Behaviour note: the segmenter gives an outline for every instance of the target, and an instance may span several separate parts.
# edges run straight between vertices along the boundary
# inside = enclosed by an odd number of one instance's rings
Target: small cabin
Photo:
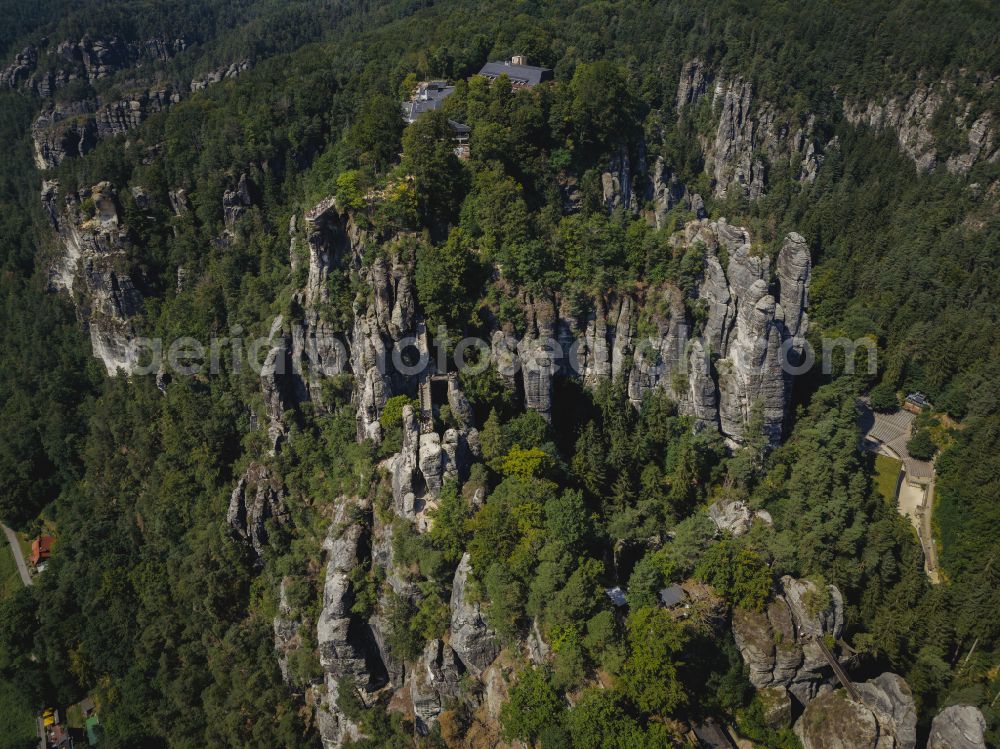
[[[658,596],[661,605],[669,609],[680,605],[686,602],[687,598],[687,594],[681,586],[675,583],[660,590]]]

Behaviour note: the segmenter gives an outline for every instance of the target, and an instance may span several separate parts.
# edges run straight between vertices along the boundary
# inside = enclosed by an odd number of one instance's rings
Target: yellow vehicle
[[[56,724],[58,720],[58,716],[54,708],[46,708],[42,714],[43,725],[47,728]]]

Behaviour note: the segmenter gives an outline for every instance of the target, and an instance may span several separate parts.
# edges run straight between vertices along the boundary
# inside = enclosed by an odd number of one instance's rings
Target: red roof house
[[[53,536],[47,535],[41,535],[33,540],[31,546],[31,553],[29,560],[33,565],[37,566],[40,562],[48,559],[51,555],[52,546],[55,540]]]

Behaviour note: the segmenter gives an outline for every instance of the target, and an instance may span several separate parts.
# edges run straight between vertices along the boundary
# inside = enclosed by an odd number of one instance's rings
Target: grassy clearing
[[[875,483],[877,491],[889,502],[895,505],[896,497],[896,486],[901,465],[900,461],[890,457],[879,454],[875,457]]]

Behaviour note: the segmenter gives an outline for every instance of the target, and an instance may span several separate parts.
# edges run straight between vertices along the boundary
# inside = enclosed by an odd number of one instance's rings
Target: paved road
[[[1,526],[8,541],[20,575],[25,586],[32,586],[32,580],[17,537],[14,531],[5,525]]]

